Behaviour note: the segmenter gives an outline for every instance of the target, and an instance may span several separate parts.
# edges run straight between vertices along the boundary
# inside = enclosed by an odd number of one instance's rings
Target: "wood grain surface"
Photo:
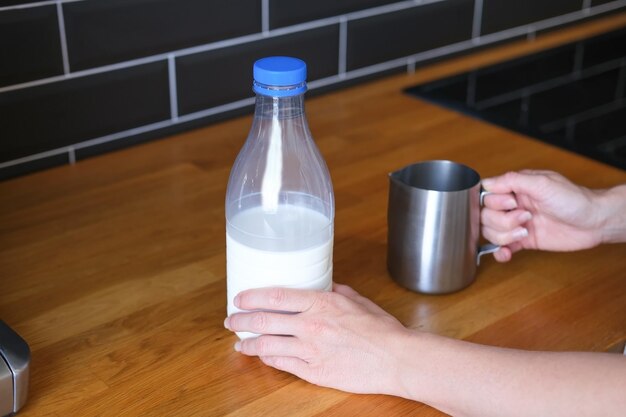
[[[0,317],[22,335],[32,347],[32,370],[29,400],[21,416],[433,416],[442,414],[420,403],[382,395],[354,395],[312,385],[233,351],[235,336],[223,328],[226,309],[224,199],[229,170],[249,131],[251,116],[247,116],[59,168],[0,183]],[[506,265],[484,258],[475,284],[459,293],[443,296],[418,295],[395,285],[385,270],[388,173],[411,162],[432,159],[451,159],[474,167],[484,177],[524,168],[553,169],[588,187],[605,187],[626,182],[626,172],[406,96],[402,88],[626,25],[626,15],[621,14],[541,36],[531,43],[519,42],[421,68],[413,74],[402,74],[306,100],[311,129],[330,169],[336,196],[334,281],[351,285],[411,327],[480,343],[527,349],[604,351],[614,349],[626,340],[626,244],[611,245],[576,253],[523,252]]]

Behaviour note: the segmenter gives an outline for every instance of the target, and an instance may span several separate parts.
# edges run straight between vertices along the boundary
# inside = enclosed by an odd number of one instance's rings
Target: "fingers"
[[[260,358],[263,363],[276,369],[290,373],[295,375],[302,379],[308,380],[309,372],[309,367],[308,363],[301,359],[293,357],[273,356],[261,356]]]
[[[379,306],[369,299],[361,295],[356,291],[350,287],[346,285],[334,284],[333,291],[344,296],[354,302],[365,308],[370,312],[378,313],[382,311],[385,312]]]
[[[551,176],[560,175],[554,171],[548,170],[526,169],[525,169],[518,171],[521,173],[529,175],[533,175],[537,176],[542,175],[547,176]]]
[[[518,207],[517,201],[512,194],[490,194],[484,197],[484,206],[491,209],[496,210],[500,210],[507,211],[515,209]]]
[[[261,311],[244,313],[235,313],[225,319],[224,326],[228,329],[237,332],[250,332],[259,334],[282,335],[294,335],[297,329],[294,315]]]
[[[510,261],[512,258],[512,254],[522,249],[522,244],[515,242],[507,246],[503,246],[497,251],[493,255],[496,261],[504,263]]]
[[[248,338],[240,341],[235,344],[235,349],[243,354],[250,356],[283,356],[304,358],[305,350],[303,344],[299,339],[293,337],[268,335],[263,335],[253,338]]]
[[[509,248],[505,246],[501,246],[499,250],[493,253],[495,260],[502,263],[510,261],[512,258],[512,254]]]
[[[532,219],[532,214],[528,211],[522,210],[502,211],[485,208],[481,211],[481,223],[486,226],[496,230],[503,231],[511,230],[526,223]]]
[[[537,182],[539,177],[549,175],[548,172],[536,171],[525,171],[521,172],[509,172],[500,176],[483,179],[482,184],[483,188],[488,191],[500,194],[513,193],[521,193],[531,195],[535,195],[538,191]]]
[[[270,310],[288,312],[302,312],[311,308],[316,302],[316,300],[320,293],[315,291],[284,288],[262,288],[243,291],[236,296],[233,303],[240,309],[245,310]]]
[[[528,230],[524,225],[533,218],[530,212],[523,210],[501,211],[488,208],[484,208],[481,212],[482,233],[485,238],[494,243],[501,245],[508,245],[523,239],[528,236]],[[503,262],[508,261],[507,257],[508,253],[505,251],[496,256],[495,254],[496,259]]]
[[[484,237],[494,243],[501,245],[507,245],[520,240],[528,236],[528,230],[524,225],[533,218],[530,212],[522,210],[515,210],[506,212],[484,208],[481,213],[482,231]],[[504,257],[504,254],[499,255]]]
[[[488,240],[493,243],[500,245],[509,245],[515,242],[517,242],[527,237],[528,237],[528,230],[523,227],[517,227],[511,230],[504,231],[500,231],[483,225],[482,232],[483,236]]]
[[[343,295],[347,297],[352,298],[360,295],[359,293],[350,287],[349,286],[335,283],[333,283],[333,291]]]

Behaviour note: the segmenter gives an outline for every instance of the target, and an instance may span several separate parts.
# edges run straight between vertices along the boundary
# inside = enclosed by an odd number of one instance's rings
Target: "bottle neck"
[[[299,94],[291,96],[281,97],[275,97],[261,94],[257,94],[255,105],[255,117],[268,118],[278,117],[278,119],[290,119],[298,117],[304,117],[304,94]]]

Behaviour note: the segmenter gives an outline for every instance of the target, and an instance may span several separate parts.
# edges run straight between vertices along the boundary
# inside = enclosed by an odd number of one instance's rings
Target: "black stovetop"
[[[626,170],[626,28],[499,64],[407,89],[408,93],[484,120],[610,164]]]

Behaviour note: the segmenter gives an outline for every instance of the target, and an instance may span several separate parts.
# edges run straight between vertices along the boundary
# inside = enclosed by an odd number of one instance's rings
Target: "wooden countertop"
[[[236,337],[222,327],[226,312],[224,196],[229,170],[248,133],[251,117],[242,117],[159,141],[6,182],[0,184],[0,316],[29,342],[33,353],[30,396],[22,416],[226,416],[372,416],[441,415],[437,411],[419,403],[381,395],[353,395],[312,385],[232,351]],[[625,172],[403,95],[404,87],[626,24],[626,15],[622,14],[540,37],[534,44],[518,43],[430,66],[410,75],[400,75],[306,100],[312,132],[329,166],[334,183],[336,199],[335,281],[349,284],[411,327],[477,342],[525,349],[604,351],[617,348],[626,338],[626,245],[611,245],[577,253],[520,252],[509,264],[498,264],[490,258],[483,261],[475,284],[456,295],[424,296],[402,289],[391,281],[385,269],[388,172],[411,162],[430,159],[452,159],[472,166],[485,177],[523,168],[553,169],[588,187],[605,187],[626,182]]]

